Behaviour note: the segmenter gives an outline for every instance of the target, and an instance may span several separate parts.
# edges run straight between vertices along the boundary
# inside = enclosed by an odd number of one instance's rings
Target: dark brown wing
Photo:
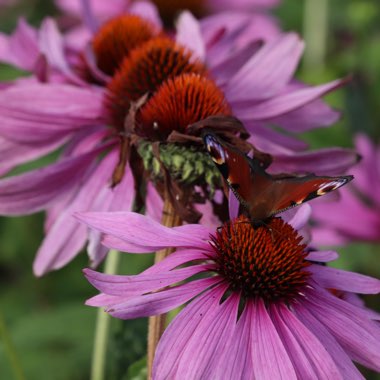
[[[337,189],[352,180],[354,176],[341,176],[333,177],[309,175],[308,176],[298,177],[291,177],[279,179],[274,179],[271,185],[266,192],[266,196],[272,198],[273,204],[269,215],[272,216],[282,212],[292,207],[299,205]]]
[[[263,220],[291,208],[334,190],[342,186],[352,180],[353,176],[322,177],[311,175],[301,177],[280,175],[281,176],[273,176],[265,172],[263,167],[259,160],[250,158],[227,144],[212,134],[206,134],[204,137],[206,147],[211,157],[232,190],[242,205],[249,213],[253,220]]]

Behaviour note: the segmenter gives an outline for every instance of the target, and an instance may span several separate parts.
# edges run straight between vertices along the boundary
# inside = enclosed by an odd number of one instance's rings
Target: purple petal
[[[247,129],[252,135],[249,140],[249,141],[253,143],[256,148],[268,153],[274,155],[274,156],[284,151],[284,149],[295,151],[299,151],[304,150],[308,148],[308,144],[294,136],[288,135],[278,131],[274,130],[267,125],[261,122],[257,122],[247,121],[241,118],[239,114],[236,111],[235,115],[242,120],[245,125]]]
[[[178,372],[178,367],[181,363],[182,354],[194,333],[201,324],[208,326],[212,323],[213,317],[218,313],[219,303],[221,298],[229,285],[222,284],[206,291],[187,306],[179,313],[166,329],[157,347],[153,367],[153,378],[157,380],[175,378],[181,378],[181,376],[175,376]]]
[[[320,226],[328,229],[339,229],[340,234],[344,237],[348,237],[352,239],[371,240],[377,241],[379,236],[379,215],[378,211],[359,202],[356,195],[350,189],[344,188],[339,191],[340,199],[335,202],[329,202],[326,198],[314,203],[313,212],[313,216],[320,224]],[[355,219],[355,223],[351,222]]]
[[[230,189],[229,193],[229,197],[228,199],[229,205],[229,219],[232,220],[238,217],[239,210],[240,206],[240,203],[233,192]]]
[[[177,32],[176,35],[176,41],[183,46],[187,47],[190,51],[194,53],[193,57],[205,61],[205,46],[201,32],[199,23],[189,11],[183,11],[180,15],[177,20],[176,27]]]
[[[316,99],[340,87],[346,83],[346,80],[335,80],[335,81],[322,85],[293,91],[286,94],[281,94],[271,98],[271,99],[261,102],[253,106],[247,107],[247,103],[248,99],[245,99],[245,103],[240,104],[237,102],[231,102],[231,105],[237,115],[244,120],[267,120],[284,114],[303,106]]]
[[[51,84],[27,83],[19,86],[13,86],[4,90],[0,91],[0,134],[9,139],[21,143],[30,144],[34,142],[44,142],[61,137],[69,132],[88,126],[97,125],[103,121],[103,92],[88,88],[80,88],[63,84]]]
[[[302,152],[297,153],[291,152],[288,154],[276,154],[274,157],[274,161],[270,168],[270,172],[275,173],[285,172],[294,173],[307,173],[312,172],[318,175],[336,175],[344,173],[350,167],[357,163],[358,159],[357,153],[353,149],[333,148],[327,148],[314,151]]]
[[[48,142],[45,144],[40,144],[30,145],[18,144],[2,138],[0,136],[0,155],[2,159],[0,163],[0,176],[6,173],[13,168],[18,165],[36,159],[45,155],[57,149],[57,148],[65,143],[65,139],[63,138],[53,141]]]
[[[211,71],[216,84],[223,90],[225,85],[227,85],[232,76],[247,62],[250,57],[255,54],[262,45],[262,40],[258,41],[253,41],[243,48],[235,52],[220,58],[224,58],[220,62],[216,64],[212,67],[210,67],[210,71]]]
[[[73,83],[82,86],[87,84],[76,75],[70,67],[65,56],[64,49],[64,44],[63,39],[54,20],[50,18],[48,18],[43,21],[40,31],[39,38],[39,46],[41,51],[45,56],[49,65],[63,74],[69,80]]]
[[[63,160],[43,168],[31,171],[23,174],[0,180],[0,213],[7,215],[16,215],[32,213],[46,208],[60,196],[77,184],[80,181],[92,162],[100,152],[100,150],[94,150],[92,152],[76,157]]]
[[[149,1],[139,0],[140,1],[135,1],[130,4],[128,8],[128,13],[134,14],[141,17],[146,20],[148,20],[151,24],[155,26],[158,31],[163,28],[162,22],[157,7]],[[124,0],[124,5],[126,1]]]
[[[39,276],[44,274],[49,270],[61,268],[75,257],[84,246],[87,239],[87,228],[76,220],[73,216],[74,211],[86,210],[99,207],[101,207],[95,203],[100,194],[105,191],[110,192],[109,186],[110,168],[114,167],[117,161],[117,152],[113,152],[104,158],[92,173],[86,177],[80,177],[83,182],[81,187],[72,199],[69,199],[54,221],[50,221],[51,226],[43,242],[38,251],[34,264],[34,273]]]
[[[33,71],[36,62],[39,54],[39,51],[37,43],[37,34],[34,28],[29,25],[24,18],[20,18],[15,31],[10,37],[4,35],[0,33],[0,60],[4,62],[15,66],[24,70]]]
[[[364,379],[364,378],[353,364],[347,354],[338,343],[333,336],[319,320],[314,315],[314,308],[309,309],[309,308],[301,303],[294,306],[298,318],[318,339],[334,360],[344,379]]]
[[[251,314],[245,307],[238,321],[234,330],[234,334],[226,346],[226,350],[224,352],[219,361],[219,365],[216,369],[213,379],[234,379],[249,380],[253,378],[253,369],[251,355],[250,329],[252,324]]]
[[[214,277],[194,281],[165,290],[158,292],[142,295],[110,306],[106,311],[114,317],[122,319],[130,319],[162,314],[174,309],[184,304],[210,287],[219,283],[222,279]]]
[[[99,26],[94,14],[92,4],[90,0],[80,0],[81,7],[82,11],[82,18],[84,22],[92,33],[94,33],[98,30]]]
[[[295,230],[298,230],[302,228],[306,225],[310,218],[311,212],[311,206],[307,204],[301,205],[297,210],[295,214],[288,222]]]
[[[110,175],[117,162],[115,157],[112,161],[108,162],[106,167],[103,169],[106,174],[104,185],[97,195],[90,209],[93,210],[105,211],[124,210],[129,211],[132,207],[134,196],[134,186],[132,174],[129,167],[126,168],[122,181],[114,189],[109,186]],[[89,233],[89,242],[87,250],[91,263],[91,267],[97,267],[103,260],[108,250],[108,249],[101,244],[103,235],[97,231],[91,230]]]
[[[194,331],[182,353],[180,362],[178,366],[177,375],[183,378],[185,376],[191,379],[206,379],[215,378],[215,374],[221,365],[225,367],[228,363],[220,363],[220,358],[226,350],[226,346],[231,340],[236,326],[238,309],[240,296],[236,294],[232,294],[227,300],[220,305],[213,305],[214,313],[208,313]]]
[[[117,16],[127,10],[127,4],[126,0],[113,0],[108,3],[101,0],[91,0],[93,11],[97,18],[102,20]],[[81,3],[77,0],[56,0],[55,2],[57,6],[61,8],[64,12],[80,18],[82,12]]]
[[[300,322],[289,310],[286,306],[279,304],[271,308],[272,319],[276,326],[277,330],[280,334],[287,350],[297,371],[298,378],[303,379],[343,379],[333,359],[315,335]]]
[[[268,120],[269,124],[280,125],[289,132],[299,133],[317,128],[329,126],[337,122],[341,115],[338,111],[334,110],[321,100],[315,100],[299,108],[284,115]]]
[[[227,99],[232,103],[236,103],[248,99],[252,101],[262,100],[270,98],[277,94],[290,80],[295,70],[303,50],[303,43],[296,34],[286,34],[277,39],[266,44],[232,77],[225,91]]]
[[[112,235],[140,248],[143,246],[152,248],[185,247],[192,248],[199,247],[203,248],[208,246],[209,234],[208,229],[199,225],[190,225],[174,228],[168,228],[149,218],[140,214],[129,212],[110,212],[106,213],[98,212],[90,212],[88,213],[80,213],[76,214],[77,218],[91,227],[104,233]],[[153,251],[148,249],[147,252]]]
[[[146,215],[157,221],[160,221],[162,216],[163,205],[163,201],[161,197],[151,182],[148,182],[147,189],[147,194],[145,203],[146,211]]]
[[[319,262],[328,262],[336,260],[339,256],[335,251],[311,251],[306,258],[307,260]]]
[[[355,138],[355,146],[362,157],[360,164],[353,168],[353,174],[355,177],[355,186],[369,198],[374,200],[375,203],[380,204],[380,151],[368,137],[363,134],[358,134]]]
[[[331,288],[355,293],[366,294],[376,294],[380,293],[380,280],[367,276],[352,272],[342,270],[325,266],[313,265],[306,269],[313,274],[313,278],[322,286],[325,288]]]
[[[336,339],[349,354],[357,361],[375,370],[380,371],[380,329],[378,324],[368,319],[365,311],[326,292],[321,289],[318,293],[314,292],[310,292],[309,296],[305,302],[313,311],[315,316],[327,327]]]
[[[209,270],[210,266],[204,265],[196,265],[166,272],[154,273],[142,273],[139,275],[124,276],[126,275],[108,275],[93,271],[85,268],[84,273],[88,281],[101,292],[110,295],[130,297],[143,294],[148,292],[155,291],[184,280],[196,274]]]
[[[253,324],[251,334],[251,346],[253,367],[255,378],[264,380],[283,379],[298,379],[294,367],[278,334],[274,325],[270,318],[262,300],[259,299],[253,303],[248,303],[247,306],[252,308],[252,314]]]

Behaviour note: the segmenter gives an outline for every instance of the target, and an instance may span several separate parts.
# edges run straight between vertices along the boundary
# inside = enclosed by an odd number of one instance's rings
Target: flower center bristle
[[[207,71],[206,67],[200,62],[195,60],[191,60],[191,53],[184,48],[168,38],[162,37],[158,37],[153,39],[132,51],[128,57],[124,59],[119,69],[111,81],[108,86],[109,93],[107,104],[111,117],[114,126],[123,127],[125,117],[129,109],[131,101],[136,101],[142,96],[147,93],[153,94],[165,80],[172,78],[185,73],[195,73],[204,75]]]
[[[157,140],[161,141],[165,140],[172,131],[177,131],[185,134],[187,126],[212,115],[231,115],[231,110],[225,98],[223,93],[211,79],[200,75],[191,73],[192,74],[184,74],[168,80],[162,84],[155,94],[140,111],[136,124],[137,126],[136,131],[140,136],[149,140]]]
[[[112,76],[119,66],[124,58],[128,56],[131,51],[145,42],[156,36],[158,32],[155,29],[149,22],[135,15],[124,15],[113,19],[104,24],[95,36],[92,42],[93,49],[96,59],[98,67],[108,75]]]
[[[216,260],[218,267],[218,273],[226,279],[231,285],[231,289],[241,291],[245,297],[259,297],[266,301],[285,301],[289,302],[298,297],[307,284],[310,273],[304,269],[311,264],[304,259],[307,255],[304,244],[300,244],[302,239],[292,227],[279,218],[274,218],[266,225],[255,227],[244,215],[225,225],[212,238],[211,244],[217,253]]]

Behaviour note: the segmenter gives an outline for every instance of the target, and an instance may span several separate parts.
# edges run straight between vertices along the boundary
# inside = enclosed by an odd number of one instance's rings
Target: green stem
[[[322,71],[324,67],[327,43],[328,25],[328,0],[305,0],[304,6],[303,29],[304,38],[306,43],[306,47],[304,57],[304,62],[305,70],[317,70]]]
[[[108,342],[108,335],[109,331],[110,317],[102,308],[97,311],[97,317],[95,333],[93,354],[92,357],[91,380],[104,380],[105,378],[106,358]],[[105,262],[105,266],[104,273],[109,274],[115,274],[119,263],[119,252],[115,250],[111,250],[108,254]]]
[[[0,337],[3,342],[5,351],[8,357],[12,370],[14,378],[18,380],[25,380],[25,378],[19,358],[14,347],[9,333],[8,332],[4,319],[0,313]]]

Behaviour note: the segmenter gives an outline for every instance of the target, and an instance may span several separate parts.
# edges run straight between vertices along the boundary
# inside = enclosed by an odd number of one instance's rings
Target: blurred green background
[[[26,379],[76,380],[89,378],[96,309],[83,306],[85,300],[96,293],[82,276],[81,269],[87,265],[86,254],[82,254],[67,267],[37,280],[32,274],[32,262],[42,237],[43,214],[17,218],[0,218],[0,340],[6,340],[12,344],[17,355],[16,359]],[[283,0],[282,4],[273,11],[283,29],[297,31],[306,38],[307,45],[304,60],[298,71],[298,78],[310,83],[319,83],[352,74],[353,81],[343,89],[326,97],[330,104],[343,111],[343,118],[333,127],[304,135],[313,147],[332,146],[352,146],[351,137],[357,131],[364,131],[378,142],[380,137],[380,5],[378,0]],[[144,356],[146,342],[146,320],[122,321],[112,319],[111,329],[112,337],[108,350],[107,379],[133,379],[134,369],[129,367]],[[59,15],[53,3],[45,0],[25,0],[0,10],[0,30],[8,32],[13,30],[20,15],[25,16],[29,22],[37,26],[45,15]],[[339,250],[341,257],[336,265],[380,278],[379,245],[359,243]],[[127,257],[123,255],[119,273],[137,273],[153,261],[151,256],[136,255]],[[14,379],[9,358],[0,342],[0,379]],[[9,67],[0,65],[0,80],[12,79],[19,74]],[[379,310],[379,298],[369,297],[365,300],[369,306]],[[379,375],[363,370],[367,379],[380,379]]]

